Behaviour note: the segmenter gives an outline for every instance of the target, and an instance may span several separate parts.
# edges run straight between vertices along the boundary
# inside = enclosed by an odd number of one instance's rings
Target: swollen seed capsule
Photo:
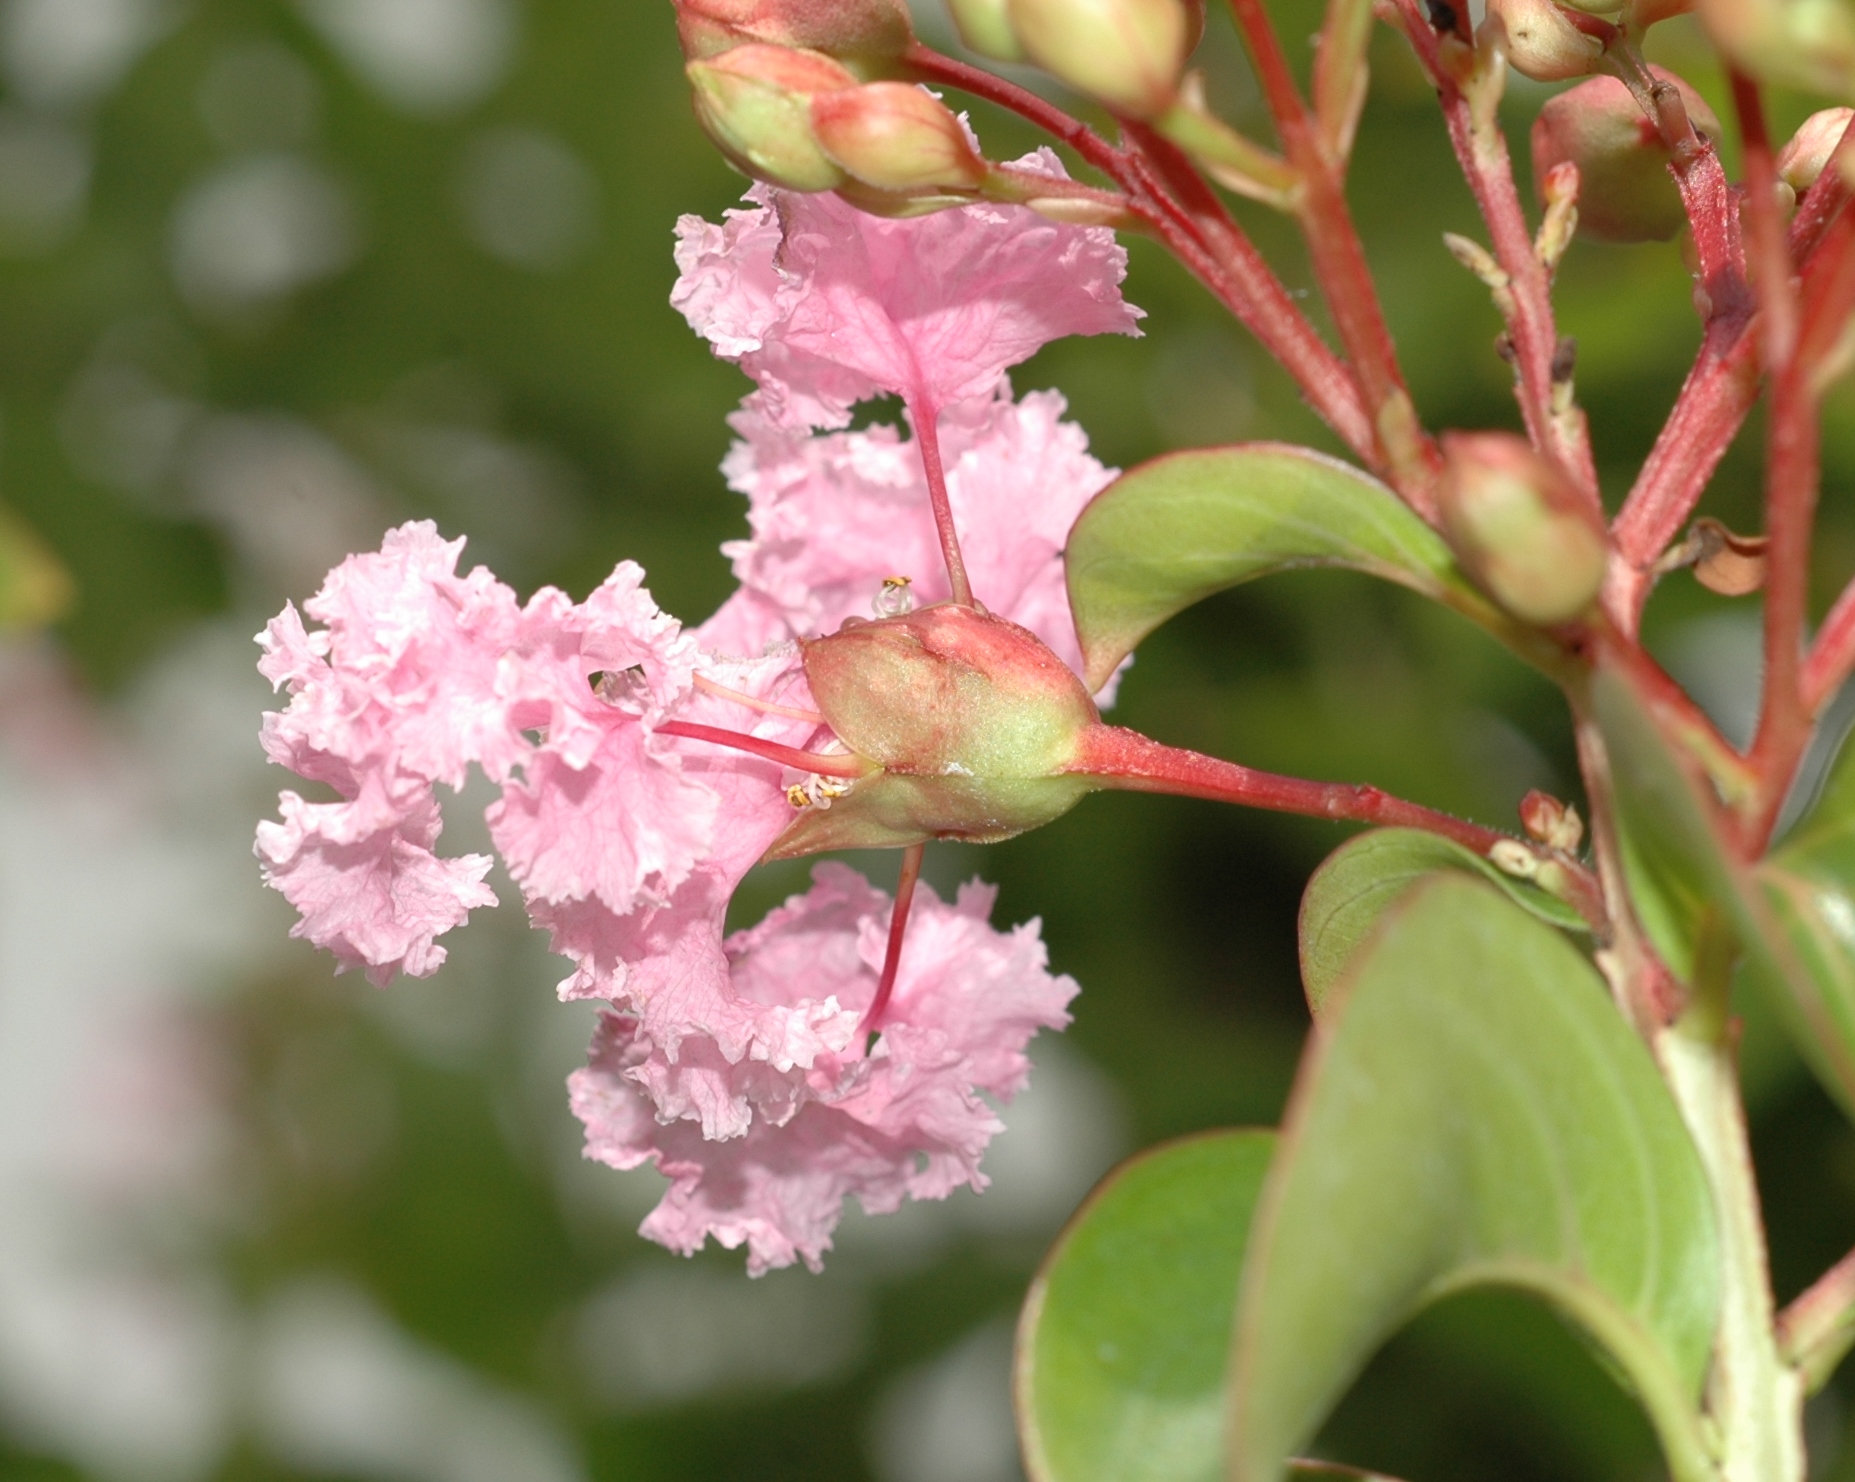
[[[1535,181],[1543,180],[1554,166],[1565,160],[1577,164],[1581,184],[1578,230],[1581,236],[1614,243],[1672,239],[1686,221],[1679,193],[1667,169],[1671,156],[1657,129],[1625,85],[1613,76],[1594,77],[1548,100],[1533,125],[1531,139]],[[1720,124],[1709,106],[1686,83],[1660,68],[1650,69],[1657,81],[1676,86],[1695,128],[1715,140],[1721,136]]]
[[[826,191],[846,182],[846,173],[824,152],[812,130],[810,104],[816,95],[858,85],[855,76],[834,60],[819,53],[751,43],[707,61],[691,62],[685,69],[692,84],[698,121],[728,159],[744,172],[772,184],[799,191]]]
[[[1131,117],[1150,118],[1165,112],[1175,101],[1190,42],[1191,21],[1181,0],[1008,0],[1008,13],[1012,28],[1029,60],[1068,85]]]

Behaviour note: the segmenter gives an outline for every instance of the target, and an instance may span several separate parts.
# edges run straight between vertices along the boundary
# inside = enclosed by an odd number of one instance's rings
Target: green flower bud
[[[994,60],[1011,63],[1024,61],[1025,54],[1011,25],[1008,10],[1008,0],[948,0],[955,25],[964,44],[973,51]]]
[[[1537,81],[1559,81],[1586,76],[1595,70],[1603,51],[1601,41],[1575,27],[1552,0],[1490,0],[1484,30],[1500,25],[1503,36],[1502,47],[1511,65],[1523,75]]]
[[[1776,169],[1781,180],[1800,196],[1814,185],[1844,137],[1855,114],[1855,108],[1838,107],[1820,111],[1808,118],[1777,156]]]
[[[1012,28],[1029,60],[1065,83],[1129,117],[1152,118],[1164,113],[1175,102],[1190,43],[1191,20],[1181,0],[1006,0]]]
[[[1855,0],[1698,0],[1697,9],[1714,42],[1733,62],[1762,81],[1855,98]]]
[[[812,131],[810,105],[815,95],[856,86],[857,78],[841,65],[822,53],[749,43],[709,60],[689,63],[685,70],[693,86],[697,119],[726,157],[746,174],[800,192],[832,189],[846,181],[846,173],[825,154]]]
[[[1579,616],[1598,595],[1608,560],[1607,536],[1602,524],[1557,465],[1537,454],[1524,439],[1508,433],[1447,434],[1444,440],[1445,470],[1440,496],[1445,532],[1466,569],[1505,610],[1531,624],[1552,625]]]
[[[899,57],[914,39],[907,6],[900,0],[675,0],[679,36],[686,59],[705,61],[742,45],[758,43],[822,52],[836,59],[878,63]]]
[[[896,82],[883,82],[816,95],[811,104],[812,131],[825,153],[856,180],[879,190],[896,192],[974,190],[987,179],[986,163],[975,151],[961,122],[943,103],[919,86]]]
[[[851,625],[803,645],[805,670],[816,707],[846,746],[881,769],[857,781],[827,807],[804,811],[769,851],[768,858],[787,858],[837,848],[898,846],[935,838],[991,843],[1058,818],[1098,784],[1062,770],[1077,758],[1082,735],[1100,718],[1080,680],[1034,634],[998,617],[954,604],[941,604],[907,615]]]
[[[1655,126],[1620,79],[1605,76],[1592,78],[1549,99],[1534,122],[1531,136],[1534,178],[1540,182],[1555,165],[1569,160],[1578,167],[1580,183],[1578,234],[1601,241],[1630,242],[1672,239],[1687,221],[1678,190],[1668,170],[1670,155]],[[1686,83],[1660,68],[1651,68],[1656,79],[1675,85],[1696,128],[1717,141],[1721,125],[1710,108]]]

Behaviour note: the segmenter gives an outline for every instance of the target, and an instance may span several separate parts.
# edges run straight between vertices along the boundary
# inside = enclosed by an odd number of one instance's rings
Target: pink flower
[[[673,1181],[642,1232],[675,1250],[693,1253],[711,1235],[729,1249],[746,1243],[754,1274],[801,1259],[817,1270],[847,1196],[855,1194],[868,1213],[892,1212],[905,1198],[940,1199],[962,1185],[985,1187],[979,1159],[1001,1125],[985,1096],[1008,1102],[1029,1073],[1024,1048],[1037,1029],[1063,1027],[1076,983],[1050,973],[1035,922],[1003,934],[988,926],[994,892],[974,881],[949,906],[920,887],[889,1017],[873,1051],[864,1055],[857,1033],[820,1048],[808,1066],[781,1071],[763,1062],[711,1058],[697,1068],[666,1061],[628,1014],[605,1016],[588,1066],[570,1080],[573,1107],[587,1127],[587,1154],[618,1168],[654,1164]],[[743,997],[770,1008],[843,1014],[852,1027],[876,989],[888,924],[889,898],[842,865],[820,865],[813,888],[725,944],[735,984]],[[693,1112],[665,1120],[662,1081],[674,1076],[711,1080],[713,1092],[760,1108],[744,1135],[716,1142]]]
[[[491,861],[482,855],[445,860],[433,853],[440,827],[434,783],[460,788],[473,762],[503,789],[487,816],[498,848],[537,913],[633,915],[713,882],[718,835],[738,850],[759,839],[738,877],[790,817],[777,767],[653,734],[666,715],[700,713],[697,644],[651,602],[638,567],[626,562],[582,605],[545,588],[524,607],[484,569],[455,575],[463,540],[446,543],[428,521],[391,531],[379,553],[349,557],[305,608],[328,627],[311,634],[289,607],[261,635],[263,673],[292,694],[288,710],[266,716],[262,740],[271,759],[339,794],[339,802],[306,802],[292,791],[282,795],[283,822],[261,824],[257,845],[267,879],[303,913],[295,931],[382,984],[397,970],[428,976],[445,958],[434,939],[495,898],[483,881]],[[804,695],[796,654],[760,662],[748,685]],[[809,736],[817,727],[778,719],[780,737]]]
[[[885,576],[906,575],[921,606],[950,596],[918,450],[889,426],[808,437],[777,426],[749,410],[737,414],[732,423],[742,435],[723,465],[731,487],[748,497],[752,538],[724,546],[742,586],[698,632],[704,643],[736,653],[760,652],[767,644],[832,633],[849,617],[867,618]],[[990,609],[1030,629],[1078,672],[1083,664],[1067,599],[1061,548],[1080,509],[1115,476],[1087,453],[1086,433],[1061,418],[1066,404],[1057,392],[1035,392],[1014,403],[1003,383],[992,400],[967,402],[942,417],[939,433],[952,506],[972,582]]]
[[[1006,371],[1052,340],[1073,334],[1134,333],[1139,314],[1119,294],[1127,257],[1109,229],[1055,224],[1020,206],[980,204],[898,221],[870,216],[829,194],[801,195],[757,184],[747,195],[755,209],[729,212],[719,228],[693,215],[679,221],[678,279],[671,301],[723,359],[737,362],[760,386],[749,405],[774,424],[797,430],[844,427],[856,401],[893,393],[938,410],[970,398],[990,399]],[[1019,168],[1061,175],[1055,155],[1044,149],[1016,163]]]

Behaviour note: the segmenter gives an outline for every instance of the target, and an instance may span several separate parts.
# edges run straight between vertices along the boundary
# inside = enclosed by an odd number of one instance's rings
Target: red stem
[[[1163,744],[1128,729],[1097,724],[1085,731],[1076,758],[1065,771],[1094,779],[1104,787],[1190,797],[1321,818],[1427,830],[1452,840],[1485,859],[1498,844],[1519,842],[1508,835],[1396,797],[1370,785],[1327,783],[1270,773]],[[1603,919],[1596,881],[1581,866],[1571,863],[1568,871],[1576,898],[1571,903],[1594,922]]]
[[[1371,413],[1379,464],[1412,507],[1434,524],[1437,518],[1436,492],[1443,461],[1434,443],[1420,427],[1334,160],[1322,144],[1319,128],[1301,96],[1278,36],[1260,0],[1230,0],[1231,10],[1251,55],[1286,156],[1304,180],[1298,212],[1312,267],[1343,345],[1357,368],[1361,390]]]
[[[1786,364],[1795,345],[1797,306],[1793,264],[1777,195],[1779,183],[1761,95],[1757,83],[1736,68],[1729,72],[1741,138],[1746,191],[1744,211],[1750,226],[1750,259],[1762,331],[1762,346],[1766,365]]]
[[[956,525],[953,518],[938,439],[938,408],[922,391],[918,390],[905,400],[914,430],[915,441],[927,480],[934,520],[946,567],[953,602],[962,606],[972,606],[973,595],[960,547]]]
[[[925,853],[923,843],[904,847],[893,905],[884,963],[876,994],[862,1022],[862,1030],[866,1033],[880,1029],[883,1016],[891,1000],[898,972],[906,925]]]
[[[1167,146],[1136,124],[1124,124],[1138,148],[1117,150],[1076,119],[1021,87],[916,43],[905,56],[907,68],[918,80],[954,87],[1016,113],[1070,147],[1128,194],[1131,208],[1189,270],[1201,280],[1296,380],[1316,411],[1357,454],[1371,462],[1377,449],[1371,423],[1349,371],[1320,337],[1214,193],[1187,167],[1181,172],[1169,166]]]
[[[846,779],[855,779],[868,775],[873,768],[865,759],[843,754],[830,755],[798,749],[751,735],[689,722],[669,721],[655,726],[655,733],[707,742],[750,754],[805,772]]]
[[[1822,360],[1833,352],[1855,307],[1855,212],[1846,211],[1830,226],[1804,274],[1800,320],[1803,327],[1796,360],[1812,378]],[[1801,684],[1806,707],[1813,715],[1832,695],[1855,666],[1855,582],[1837,600],[1805,664]]]
[[[1452,147],[1489,231],[1496,260],[1507,275],[1511,307],[1506,325],[1516,376],[1515,392],[1530,441],[1566,469],[1593,509],[1601,509],[1601,497],[1586,426],[1582,414],[1555,415],[1555,366],[1559,364],[1560,343],[1550,293],[1550,278],[1537,253],[1516,186],[1505,138],[1498,127],[1478,128],[1470,100],[1443,60],[1442,43],[1415,0],[1399,0],[1404,28],[1438,92]]]

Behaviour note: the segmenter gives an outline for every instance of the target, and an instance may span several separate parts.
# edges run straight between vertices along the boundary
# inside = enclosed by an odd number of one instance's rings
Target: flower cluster
[[[990,609],[1079,665],[1059,553],[1074,515],[1108,479],[1053,392],[1013,400],[1006,369],[1065,333],[1132,332],[1137,313],[1120,299],[1124,256],[1106,230],[1056,224],[1019,207],[982,205],[911,220],[876,220],[835,199],[756,189],[722,226],[683,221],[675,302],[704,337],[754,378],[725,470],[750,503],[751,538],[727,547],[742,586],[706,624],[689,631],[658,609],[628,561],[581,604],[548,587],[525,602],[485,570],[457,571],[462,544],[414,523],[338,567],[305,609],[316,630],[289,607],[261,635],[263,672],[292,698],[263,728],[269,757],[335,794],[330,802],[283,793],[280,819],[258,830],[265,876],[302,914],[296,932],[382,985],[397,972],[427,976],[445,960],[437,938],[493,899],[487,856],[441,857],[437,783],[459,789],[473,764],[501,789],[487,816],[492,838],[534,921],[574,966],[560,993],[612,1004],[571,1095],[594,1157],[619,1167],[657,1165],[673,1182],[644,1232],[677,1250],[747,1244],[751,1270],[821,1259],[846,1194],[873,1212],[985,1182],[978,1161],[999,1124],[985,1097],[1008,1099],[1024,1081],[1028,1038],[1065,1022],[1074,982],[1049,973],[1035,924],[1000,933],[988,924],[992,893],[973,883],[949,906],[922,888],[892,982],[882,983],[891,901],[843,866],[821,865],[814,885],[751,930],[724,938],[726,905],[745,873],[866,768],[816,709],[800,643],[833,632],[911,576],[916,597],[945,598],[924,465],[940,457],[973,576]],[[905,399],[914,430],[845,430],[856,402],[888,393]],[[1021,165],[1056,172],[1047,155]]]

